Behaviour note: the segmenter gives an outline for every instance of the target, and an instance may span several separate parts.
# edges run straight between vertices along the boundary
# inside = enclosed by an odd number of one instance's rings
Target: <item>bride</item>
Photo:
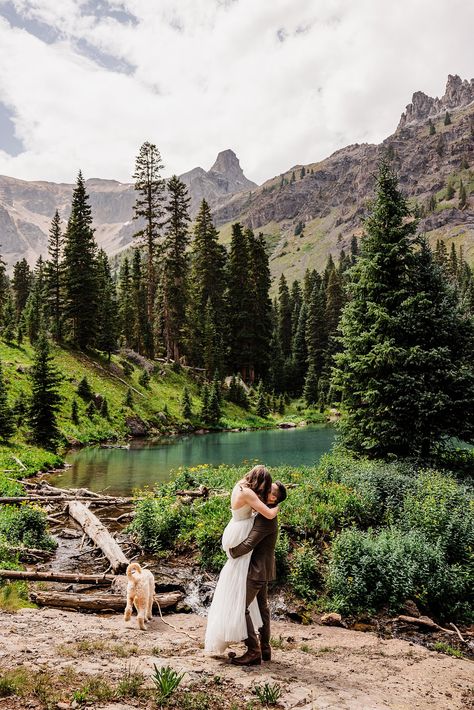
[[[222,546],[229,558],[221,571],[209,611],[205,640],[205,653],[212,655],[223,654],[229,643],[241,641],[247,639],[247,629],[245,617],[247,576],[252,552],[234,559],[229,556],[228,550],[244,541],[253,527],[254,513],[259,513],[270,520],[278,515],[278,507],[269,508],[265,503],[271,490],[272,480],[270,473],[262,464],[253,468],[245,477],[237,482],[232,491],[231,498],[232,517],[224,531],[222,539]],[[256,599],[248,607],[255,629],[262,627],[262,621]]]

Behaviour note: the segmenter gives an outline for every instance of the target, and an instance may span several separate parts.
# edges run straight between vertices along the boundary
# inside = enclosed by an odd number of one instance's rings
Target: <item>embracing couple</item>
[[[271,475],[263,465],[254,467],[245,477],[237,482],[232,491],[231,498],[232,518],[223,532],[222,545],[229,557],[220,574],[208,616],[205,644],[206,653],[214,655],[223,654],[230,643],[245,641],[247,652],[239,658],[232,657],[232,662],[237,665],[258,665],[263,660],[271,660],[270,635],[270,615],[268,603],[268,582],[276,578],[275,549],[278,533],[277,517],[280,503],[286,498],[286,490],[282,482],[272,482]]]

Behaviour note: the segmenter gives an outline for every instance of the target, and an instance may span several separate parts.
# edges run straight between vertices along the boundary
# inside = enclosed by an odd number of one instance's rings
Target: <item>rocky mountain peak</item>
[[[403,128],[405,125],[416,122],[425,121],[429,118],[437,116],[448,110],[451,111],[468,105],[474,101],[474,79],[468,80],[463,80],[457,75],[449,75],[444,95],[440,98],[433,98],[420,91],[415,92],[412,98],[412,102],[406,107],[406,111],[402,114],[398,128]]]

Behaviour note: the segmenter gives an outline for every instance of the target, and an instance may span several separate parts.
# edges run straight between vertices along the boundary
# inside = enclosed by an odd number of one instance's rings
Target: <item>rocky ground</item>
[[[194,614],[171,614],[165,618],[175,629],[166,625],[158,618],[153,620],[145,633],[138,630],[135,617],[127,626],[120,615],[96,616],[50,609],[24,609],[14,614],[0,613],[0,697],[2,693],[2,675],[14,669],[38,680],[20,698],[8,695],[0,699],[0,708],[40,707],[65,708],[89,704],[89,707],[123,710],[133,707],[159,707],[151,694],[153,666],[169,665],[177,671],[186,672],[183,681],[186,690],[170,701],[169,706],[186,710],[256,709],[262,707],[253,692],[256,685],[278,684],[281,689],[280,707],[307,710],[452,710],[474,708],[474,664],[470,660],[451,657],[402,640],[380,638],[374,633],[365,633],[314,624],[306,626],[290,622],[274,622],[272,628],[273,659],[259,667],[241,669],[230,665],[227,659],[207,658],[203,652],[205,619]],[[102,692],[101,701],[77,688],[109,686],[115,688],[125,679],[138,674],[144,674],[143,692],[123,692],[119,700],[110,692]],[[44,685],[48,677],[55,690],[50,692]]]

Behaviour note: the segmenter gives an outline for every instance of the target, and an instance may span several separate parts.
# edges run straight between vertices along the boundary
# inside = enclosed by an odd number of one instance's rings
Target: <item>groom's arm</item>
[[[252,529],[246,539],[238,545],[229,549],[229,553],[232,558],[236,558],[246,554],[254,550],[255,547],[266,537],[272,532],[273,525],[269,528],[268,521],[264,518],[260,518],[257,516]]]

